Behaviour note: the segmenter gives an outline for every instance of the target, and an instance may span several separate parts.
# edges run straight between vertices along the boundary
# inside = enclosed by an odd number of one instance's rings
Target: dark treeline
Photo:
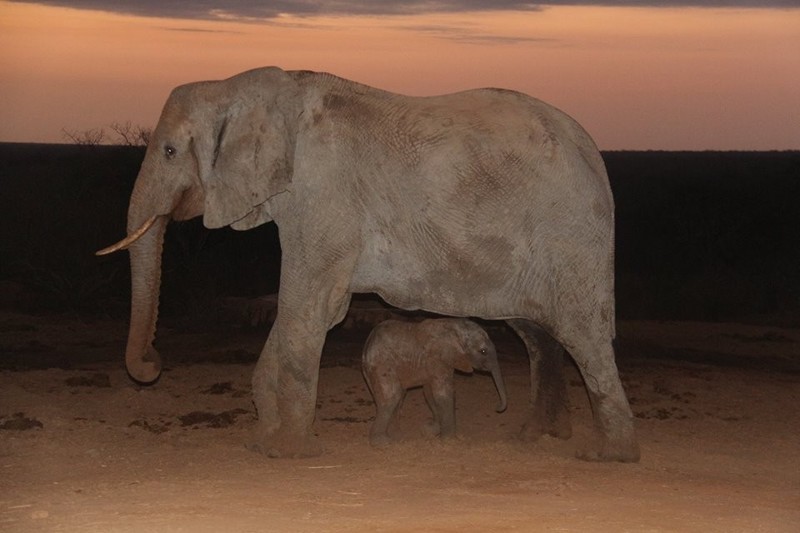
[[[800,183],[800,152],[608,152],[604,154],[616,201],[618,314],[622,317],[713,320],[751,320],[777,314],[788,319],[800,311]]]
[[[684,320],[800,320],[800,152],[605,152],[605,157],[617,206],[617,307],[619,317]],[[144,153],[142,148],[0,143],[0,284],[3,300],[30,311],[65,311],[123,316],[127,313],[129,286],[127,253],[97,259],[92,252],[124,237],[127,202]],[[222,296],[260,296],[277,290],[280,252],[274,223],[245,232],[205,229],[199,220],[171,224],[167,234],[162,282],[162,314],[216,308]]]

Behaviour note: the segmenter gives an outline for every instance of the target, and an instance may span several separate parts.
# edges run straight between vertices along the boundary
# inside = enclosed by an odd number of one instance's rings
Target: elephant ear
[[[215,105],[216,111],[208,124],[200,124],[201,131],[194,138],[199,173],[205,192],[204,225],[210,229],[233,224],[238,229],[247,229],[270,219],[262,204],[275,195],[287,190],[291,182],[296,134],[296,118],[299,113],[299,88],[292,78],[279,69],[270,68],[250,71],[220,82],[209,92],[207,104]]]

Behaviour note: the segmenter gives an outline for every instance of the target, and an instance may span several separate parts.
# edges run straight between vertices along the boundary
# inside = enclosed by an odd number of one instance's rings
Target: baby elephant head
[[[504,412],[507,406],[507,400],[505,387],[498,361],[495,346],[484,329],[472,321],[465,319],[452,319],[450,320],[442,320],[444,326],[453,333],[457,344],[457,348],[453,367],[464,372],[470,372],[477,370],[490,372],[494,380],[499,396],[499,402],[496,408],[496,412]]]

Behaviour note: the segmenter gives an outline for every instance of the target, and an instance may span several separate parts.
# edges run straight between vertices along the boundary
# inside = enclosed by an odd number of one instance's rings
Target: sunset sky
[[[244,70],[264,65],[326,71],[388,90],[415,95],[432,95],[485,86],[503,87],[522,91],[554,104],[584,124],[602,149],[725,150],[800,149],[800,0],[752,1],[578,1],[522,2],[511,0],[336,0],[265,1],[85,0],[22,2],[0,0],[0,141],[66,142],[62,131],[105,127],[116,120],[152,127],[171,88],[189,81],[224,78]]]

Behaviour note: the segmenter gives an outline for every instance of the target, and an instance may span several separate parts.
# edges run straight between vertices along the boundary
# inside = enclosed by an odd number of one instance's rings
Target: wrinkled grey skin
[[[481,327],[468,319],[428,319],[417,323],[387,320],[375,327],[366,341],[363,353],[363,374],[376,403],[376,417],[370,432],[370,443],[377,446],[389,443],[388,427],[397,409],[401,404],[407,389],[422,386],[426,400],[433,414],[432,432],[444,438],[455,436],[456,430],[453,379],[454,369],[469,373],[475,369],[491,372],[500,398],[496,411],[503,412],[507,405],[506,392],[494,345]]]
[[[570,433],[562,366],[565,349],[581,370],[593,407],[598,443],[584,455],[589,459],[635,461],[639,456],[631,414],[614,361],[614,205],[604,165],[594,142],[575,121],[549,105],[517,92],[489,88],[426,98],[400,96],[326,74],[265,68],[249,71],[225,80],[193,83],[176,88],[169,97],[150,142],[131,197],[128,216],[129,236],[155,215],[155,224],[130,246],[132,277],[132,315],[126,354],[128,372],[139,382],[153,382],[160,374],[160,357],[152,347],[158,306],[162,244],[167,221],[203,216],[205,226],[247,229],[272,220],[279,226],[282,260],[277,316],[253,374],[253,394],[259,417],[252,447],[271,456],[306,456],[321,452],[313,433],[320,353],[328,330],[345,316],[352,293],[375,292],[393,306],[409,310],[422,309],[445,315],[507,320],[526,343],[531,357],[531,414],[522,434],[532,440],[546,433],[566,438]]]

